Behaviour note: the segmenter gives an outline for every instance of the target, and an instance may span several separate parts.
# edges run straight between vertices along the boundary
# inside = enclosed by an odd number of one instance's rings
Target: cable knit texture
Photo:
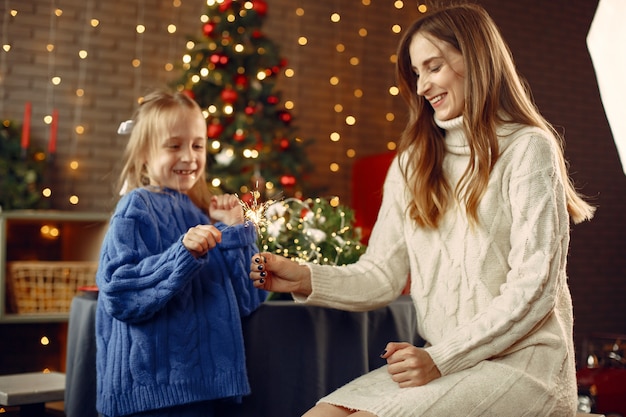
[[[311,264],[313,293],[306,299],[296,297],[296,301],[351,310],[368,310],[382,306],[398,297],[410,273],[411,294],[418,318],[418,332],[427,342],[426,348],[443,376],[423,387],[400,389],[390,378],[384,366],[344,386],[321,401],[369,411],[381,417],[436,416],[574,416],[576,406],[576,387],[572,330],[573,322],[572,305],[566,277],[566,260],[569,241],[569,223],[564,186],[557,162],[558,145],[541,129],[511,124],[498,129],[500,156],[490,176],[488,188],[478,208],[479,226],[471,228],[462,205],[457,204],[445,214],[437,230],[421,228],[407,216],[408,196],[399,165],[406,165],[403,156],[392,163],[385,182],[383,201],[367,251],[357,263],[336,269]],[[437,124],[446,130],[447,153],[444,160],[444,172],[451,185],[456,185],[468,165],[470,155],[463,129],[463,119],[459,118]]]
[[[182,237],[190,228],[199,224],[210,224],[210,220],[183,194],[170,190],[156,192],[145,189],[135,189],[121,199],[111,220],[103,245],[96,279],[99,290],[96,320],[97,338],[97,410],[104,415],[114,417],[193,402],[246,395],[250,391],[245,368],[244,346],[240,319],[256,309],[265,298],[265,293],[254,288],[248,278],[249,261],[255,252],[256,230],[247,224],[227,227],[219,222],[215,225],[223,232],[221,244],[196,260],[182,244]]]

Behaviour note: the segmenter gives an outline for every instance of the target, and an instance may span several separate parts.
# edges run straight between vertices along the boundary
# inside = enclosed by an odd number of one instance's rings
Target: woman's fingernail
[[[257,257],[254,259],[255,263],[260,263],[260,259],[261,258]]]
[[[387,352],[386,348],[385,350],[384,350],[380,353],[380,357],[383,357]]]
[[[263,277],[267,276],[266,275],[266,273],[267,272],[264,271],[260,272],[260,276]]]
[[[265,278],[264,280],[263,278],[258,281],[262,284],[266,283],[265,282]]]
[[[263,268],[262,264],[261,266],[260,264],[257,268],[258,270],[262,270]]]

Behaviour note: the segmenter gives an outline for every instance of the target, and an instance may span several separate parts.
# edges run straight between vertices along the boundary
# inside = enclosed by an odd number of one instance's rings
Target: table
[[[243,320],[243,325],[248,371],[252,394],[245,397],[242,404],[229,404],[220,409],[219,415],[226,417],[269,417],[301,415],[321,397],[360,375],[385,364],[379,356],[388,341],[404,341],[419,345],[423,343],[416,333],[417,324],[413,306],[408,296],[402,296],[386,307],[368,312],[349,312],[313,306],[305,306],[289,301],[267,301],[254,313]],[[72,301],[69,319],[66,376],[65,409],[67,417],[96,417],[95,404],[95,297],[77,296]]]
[[[39,372],[24,373],[7,375],[0,376],[0,405],[11,406],[20,406],[20,415],[30,417],[41,416],[45,416],[45,403],[50,402],[63,400],[66,381],[64,373],[54,372],[45,373]]]

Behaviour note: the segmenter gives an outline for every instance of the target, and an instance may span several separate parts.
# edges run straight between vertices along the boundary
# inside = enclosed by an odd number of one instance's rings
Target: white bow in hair
[[[117,133],[121,135],[129,135],[131,132],[134,125],[134,121],[132,120],[129,120],[122,122],[118,128]]]

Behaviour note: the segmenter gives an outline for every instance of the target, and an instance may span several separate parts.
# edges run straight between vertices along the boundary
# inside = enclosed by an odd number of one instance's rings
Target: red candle
[[[58,112],[55,108],[52,113],[52,119],[50,127],[50,134],[48,146],[48,154],[55,154],[56,152],[57,133],[58,125]]]
[[[24,151],[28,148],[30,139],[30,128],[31,118],[32,106],[30,102],[26,102],[25,105],[22,130],[21,147]]]

